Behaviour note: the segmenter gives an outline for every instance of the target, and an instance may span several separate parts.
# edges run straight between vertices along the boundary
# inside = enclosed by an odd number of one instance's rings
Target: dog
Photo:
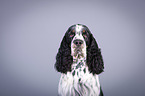
[[[80,24],[76,24],[69,27],[64,36],[57,54],[56,57],[55,69],[59,72],[61,72],[61,76],[58,87],[58,95],[61,96],[103,96],[103,94],[99,80],[98,74],[102,73],[104,70],[104,66],[103,57],[102,57],[100,48],[99,48],[97,43],[91,32],[86,25]]]

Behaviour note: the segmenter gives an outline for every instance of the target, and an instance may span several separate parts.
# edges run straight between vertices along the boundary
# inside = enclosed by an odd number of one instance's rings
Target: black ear
[[[87,49],[87,64],[89,68],[89,71],[94,74],[101,74],[99,73],[103,72],[104,67],[103,58],[102,57],[100,47],[99,49],[96,41],[92,34],[91,33],[90,39],[90,43]]]
[[[71,71],[71,66],[73,62],[73,57],[71,55],[71,49],[68,43],[67,39],[66,35],[67,37],[66,33],[62,41],[59,49],[57,54],[56,59],[55,67],[57,71],[63,73],[68,73],[66,72]]]

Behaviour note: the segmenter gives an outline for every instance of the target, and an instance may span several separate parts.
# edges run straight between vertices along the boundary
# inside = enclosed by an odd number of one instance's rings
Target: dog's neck
[[[83,50],[82,53],[78,54],[77,53],[74,57],[73,55],[73,59],[72,70],[81,69],[83,67],[81,66],[86,66],[86,50],[82,49]]]
[[[84,58],[73,58],[73,62],[72,69],[75,69],[73,68],[77,69],[83,67],[81,66],[85,66],[86,62],[86,57],[82,57]]]
[[[85,55],[80,55],[80,57],[78,53],[77,56],[73,56],[73,63],[71,67],[72,71],[71,72],[74,77],[76,77],[76,81],[77,80],[81,77],[83,76],[84,72],[86,69],[86,53],[85,52],[87,51],[81,51],[84,53],[80,53]]]

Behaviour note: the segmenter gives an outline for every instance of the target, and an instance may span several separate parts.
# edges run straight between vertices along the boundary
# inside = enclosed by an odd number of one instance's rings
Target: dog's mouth
[[[84,55],[82,51],[82,47],[81,46],[79,47],[75,47],[74,52],[74,57],[79,58],[84,57]]]

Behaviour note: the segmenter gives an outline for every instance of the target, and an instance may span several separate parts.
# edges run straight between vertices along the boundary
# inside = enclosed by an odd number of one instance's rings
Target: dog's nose
[[[76,41],[75,39],[73,43],[77,46],[79,46],[83,44],[83,41],[78,39]]]

